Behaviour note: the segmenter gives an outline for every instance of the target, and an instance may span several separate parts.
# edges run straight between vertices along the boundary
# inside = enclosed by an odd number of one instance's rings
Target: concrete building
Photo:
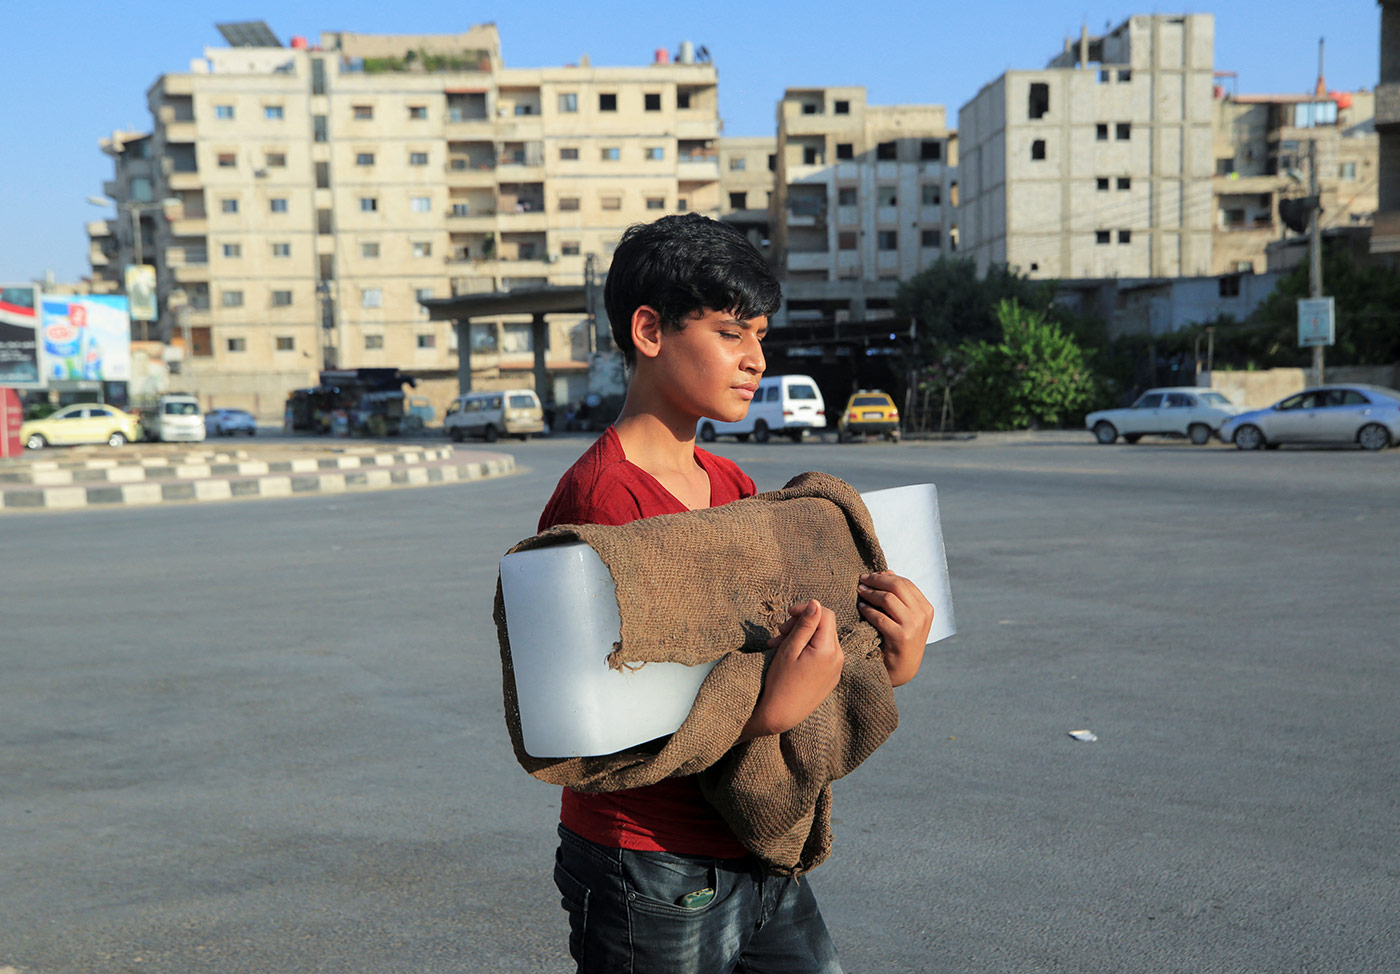
[[[975,257],[980,270],[1006,263],[1036,278],[1167,277],[1211,274],[1214,213],[1211,196],[1212,151],[1213,16],[1200,14],[1184,16],[1132,16],[1103,37],[1084,34],[1038,71],[1009,71],[988,84],[958,112],[961,252]]]
[[[1213,273],[1226,274],[1247,271],[1262,272],[1268,267],[1267,248],[1291,234],[1278,217],[1279,200],[1308,194],[1312,166],[1316,164],[1324,230],[1370,225],[1378,203],[1378,140],[1374,123],[1374,92],[1328,93],[1320,78],[1315,93],[1300,95],[1228,95],[1218,87],[1215,98],[1213,195],[1214,199]]]
[[[774,262],[788,282],[885,281],[907,278],[956,247],[956,139],[942,105],[870,106],[863,87],[788,88],[778,108],[773,197],[770,213]]]
[[[770,208],[774,202],[777,143],[774,137],[727,137],[719,139],[720,191],[721,219],[741,229],[764,255],[771,258],[771,229]]]
[[[1375,124],[1378,135],[1378,209],[1374,221],[1371,249],[1374,254],[1400,255],[1400,0],[1380,0],[1380,26],[1379,81],[1375,95]]]
[[[176,197],[183,205],[169,222],[152,217],[153,246],[145,258],[158,268],[163,336],[191,335],[192,384],[209,403],[279,413],[287,390],[310,384],[321,367],[395,366],[421,377],[420,388],[441,405],[456,388],[456,334],[447,323],[430,320],[421,299],[547,285],[581,285],[590,262],[600,278],[616,238],[629,224],[688,209],[718,215],[721,208],[716,69],[682,46],[681,64],[659,49],[652,64],[635,67],[506,68],[494,24],[453,35],[371,35],[328,31],[315,47],[296,37],[287,48],[261,23],[222,26],[232,47],[211,48],[184,73],[162,75],[147,93],[154,126],[147,141],[152,198]],[[529,384],[534,359],[531,323],[506,319],[471,323],[473,382],[479,386]],[[594,333],[577,314],[550,318],[548,360],[552,387],[541,392],[562,402],[584,394]],[[128,142],[106,191],[120,205],[137,198],[131,146]],[[121,259],[98,231],[92,247],[110,263]],[[174,312],[170,294],[183,291],[187,310]]]

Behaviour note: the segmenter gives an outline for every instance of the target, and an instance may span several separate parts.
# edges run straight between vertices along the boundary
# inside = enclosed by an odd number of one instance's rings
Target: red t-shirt
[[[693,777],[670,778],[651,786],[603,793],[583,793],[564,788],[560,823],[593,842],[609,847],[721,857],[740,857],[748,853],[715,810],[704,800]],[[647,472],[627,459],[615,430],[611,426],[562,477],[539,520],[539,531],[558,524],[624,524],[640,518],[687,511],[687,507]],[[733,462],[696,448],[695,458],[709,476],[712,508],[757,493],[753,481]]]

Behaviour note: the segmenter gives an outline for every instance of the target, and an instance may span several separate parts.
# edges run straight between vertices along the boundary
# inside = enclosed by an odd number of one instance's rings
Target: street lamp
[[[181,206],[183,201],[175,197],[167,197],[158,201],[140,201],[136,200],[118,201],[96,196],[89,196],[86,201],[93,205],[105,207],[113,204],[119,211],[125,211],[130,219],[133,242],[133,264],[139,266],[144,264],[142,236],[140,224],[140,216],[146,212],[165,211],[172,207]],[[143,338],[149,338],[149,322],[143,321]]]

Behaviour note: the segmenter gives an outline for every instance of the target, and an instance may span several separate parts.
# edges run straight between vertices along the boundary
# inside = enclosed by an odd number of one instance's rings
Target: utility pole
[[[1315,137],[1309,142],[1310,176],[1309,196],[1319,201],[1319,205],[1314,206],[1310,215],[1310,234],[1309,251],[1310,273],[1310,297],[1317,300],[1323,296],[1320,217],[1321,213],[1317,167],[1317,146]],[[1315,378],[1314,385],[1324,384],[1324,345],[1316,343],[1313,347],[1313,369]]]

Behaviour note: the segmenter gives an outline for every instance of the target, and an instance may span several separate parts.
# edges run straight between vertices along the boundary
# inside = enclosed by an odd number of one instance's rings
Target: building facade
[[[1039,71],[1009,71],[988,84],[958,113],[961,251],[975,258],[980,271],[1004,263],[1037,278],[1166,277],[1212,274],[1213,17],[1203,14],[1184,16],[1133,16],[1106,35],[1065,41],[1065,50]]]
[[[1400,0],[1380,0],[1380,24],[1379,78],[1376,93],[1374,122],[1378,135],[1378,210],[1375,216],[1371,249],[1374,254],[1400,255]]]
[[[557,284],[582,285],[589,263],[600,278],[617,237],[627,225],[678,211],[721,212],[716,69],[708,63],[675,63],[661,50],[653,64],[634,67],[506,68],[496,28],[488,23],[457,35],[369,35],[329,31],[315,47],[297,39],[283,48],[265,27],[231,36],[231,47],[207,49],[187,73],[162,75],[150,89],[152,198],[180,200],[174,219],[151,219],[164,335],[189,334],[193,384],[210,403],[279,412],[287,390],[312,383],[321,367],[395,366],[426,379],[432,397],[445,401],[456,380],[455,332],[449,323],[430,321],[419,302],[426,298]],[[529,384],[533,353],[529,321],[473,321],[473,381],[485,386]],[[563,402],[583,395],[594,334],[580,318],[562,316],[550,322],[548,356],[553,385],[541,394]],[[119,179],[106,187],[120,207],[133,190]]]

